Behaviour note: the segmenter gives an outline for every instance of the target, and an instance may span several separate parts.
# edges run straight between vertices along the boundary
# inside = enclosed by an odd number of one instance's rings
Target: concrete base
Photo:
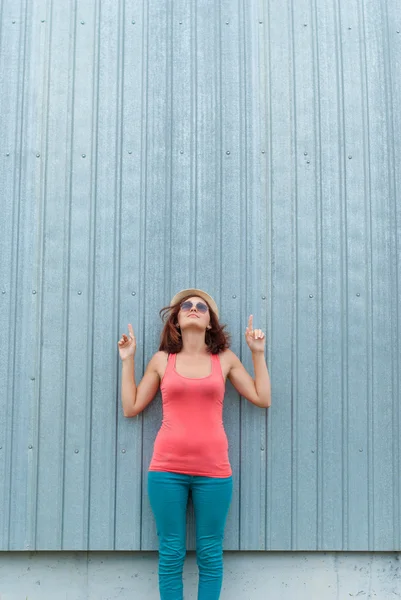
[[[391,600],[401,598],[401,553],[337,552],[225,552],[225,572],[221,600],[349,600],[353,598],[360,600]],[[0,557],[0,600],[158,600],[157,563],[157,552],[1,552]],[[195,552],[188,552],[184,569],[184,600],[196,600],[198,578]]]

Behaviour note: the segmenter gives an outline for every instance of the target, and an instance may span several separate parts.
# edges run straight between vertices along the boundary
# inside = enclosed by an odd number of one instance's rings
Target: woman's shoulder
[[[149,362],[149,365],[152,370],[157,371],[161,378],[165,370],[167,365],[169,353],[165,351],[157,351],[152,357]]]
[[[223,350],[218,354],[218,355],[222,364],[226,364],[231,365],[237,358],[236,354],[230,349],[228,348]]]
[[[156,351],[158,352],[154,353],[149,362],[150,365],[151,363],[153,367],[161,366],[165,365],[167,362],[169,354],[165,351]]]
[[[236,356],[234,352],[229,348],[227,348],[219,352],[219,356]]]
[[[162,363],[167,362],[169,354],[167,351],[157,351],[153,356],[151,360],[155,362],[156,363]]]

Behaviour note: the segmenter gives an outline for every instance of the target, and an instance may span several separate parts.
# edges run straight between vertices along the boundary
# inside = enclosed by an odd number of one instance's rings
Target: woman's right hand
[[[136,341],[132,326],[131,324],[128,324],[128,328],[129,332],[128,336],[124,333],[118,342],[119,352],[121,360],[126,360],[127,358],[134,357],[136,349]]]

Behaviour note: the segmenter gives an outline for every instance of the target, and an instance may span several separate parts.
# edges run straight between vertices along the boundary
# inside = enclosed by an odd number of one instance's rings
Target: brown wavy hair
[[[191,293],[172,306],[167,306],[162,308],[159,313],[162,319],[165,324],[161,333],[159,351],[165,351],[172,354],[179,353],[182,349],[182,340],[181,335],[176,326],[178,321],[177,318],[181,304],[187,299],[195,295]],[[207,351],[212,354],[217,354],[230,347],[230,335],[225,331],[226,325],[221,325],[217,316],[203,297],[202,299],[209,307],[211,329],[207,329],[205,333],[205,340],[207,347]]]

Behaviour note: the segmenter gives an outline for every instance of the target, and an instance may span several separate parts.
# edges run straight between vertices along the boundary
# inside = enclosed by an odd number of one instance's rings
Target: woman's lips
[[[189,317],[187,318],[193,317],[200,318],[195,314],[191,314],[187,316]]]

